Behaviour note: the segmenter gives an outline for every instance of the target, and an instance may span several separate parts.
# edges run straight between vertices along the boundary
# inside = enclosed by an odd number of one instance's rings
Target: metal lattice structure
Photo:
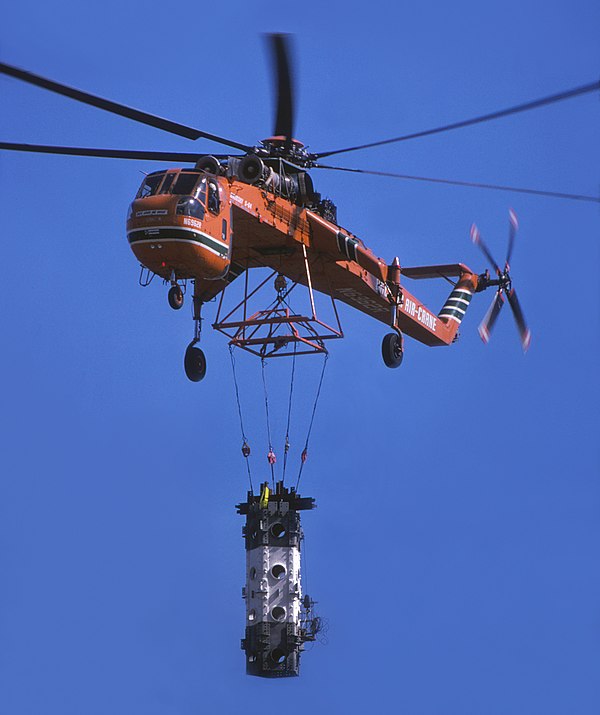
[[[316,353],[326,353],[325,341],[344,337],[334,299],[331,300],[337,327],[332,327],[317,317],[311,278],[305,247],[303,245],[306,274],[306,284],[310,306],[310,314],[295,313],[289,302],[290,293],[300,284],[294,281],[289,289],[284,277],[276,271],[272,272],[251,291],[248,287],[248,270],[246,274],[243,299],[224,316],[221,316],[225,291],[221,294],[217,315],[212,327],[230,338],[230,345],[239,347],[263,358],[278,357]],[[248,316],[249,302],[273,279],[277,294],[275,300],[265,309],[255,311]]]

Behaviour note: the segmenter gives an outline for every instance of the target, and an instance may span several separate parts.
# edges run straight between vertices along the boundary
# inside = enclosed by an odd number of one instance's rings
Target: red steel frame
[[[244,297],[231,311],[221,319],[221,314],[225,290],[221,294],[217,315],[212,327],[230,338],[230,344],[248,351],[263,358],[280,357],[327,352],[324,341],[330,339],[343,338],[343,333],[334,298],[330,296],[337,325],[336,329],[317,318],[312,284],[305,245],[303,252],[311,310],[311,316],[292,313],[286,299],[298,284],[294,281],[289,290],[279,291],[276,300],[265,309],[247,316],[248,301],[254,296],[272,279],[278,275],[278,271],[273,271],[248,294],[249,270],[245,272]],[[290,345],[300,345],[300,349],[296,348],[293,352],[281,350]],[[234,318],[242,310],[242,320]]]

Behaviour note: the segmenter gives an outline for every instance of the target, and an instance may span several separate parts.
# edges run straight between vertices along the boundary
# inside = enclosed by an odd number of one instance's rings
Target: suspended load
[[[303,536],[299,511],[316,508],[315,499],[299,496],[293,487],[287,488],[281,482],[277,482],[273,493],[266,482],[261,485],[260,495],[255,495],[249,490],[246,502],[236,505],[238,513],[246,516],[246,523],[242,530],[246,548],[246,585],[242,591],[246,604],[246,626],[241,645],[246,655],[246,674],[270,678],[298,676],[300,655],[305,642],[314,641],[320,627],[320,619],[313,615],[314,602],[302,593],[300,555]]]

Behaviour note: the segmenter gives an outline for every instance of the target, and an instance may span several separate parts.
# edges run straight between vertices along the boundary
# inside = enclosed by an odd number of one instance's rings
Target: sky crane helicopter
[[[478,331],[486,343],[506,300],[510,304],[524,351],[532,338],[510,278],[510,266],[518,224],[515,211],[509,210],[509,242],[504,267],[496,262],[475,225],[471,230],[472,241],[480,247],[495,273],[476,274],[463,263],[404,267],[396,256],[389,264],[369,250],[362,240],[338,224],[336,206],[314,189],[309,169],[333,169],[409,179],[414,177],[323,165],[320,160],[332,155],[424,136],[506,116],[600,89],[599,82],[477,118],[402,137],[327,152],[311,153],[294,136],[294,101],[287,35],[271,35],[277,99],[273,135],[253,147],[195,129],[75,89],[0,62],[0,72],[93,106],[190,139],[205,138],[237,150],[240,154],[209,154],[64,147],[0,142],[0,149],[69,155],[192,163],[194,168],[173,168],[147,173],[127,213],[127,237],[132,250],[142,267],[141,283],[147,285],[156,274],[169,285],[168,300],[173,310],[181,309],[188,280],[193,286],[194,335],[185,352],[184,366],[188,378],[196,383],[206,375],[206,358],[199,347],[202,305],[219,298],[214,327],[229,337],[230,343],[264,358],[326,352],[326,340],[344,337],[334,301],[339,300],[391,327],[382,342],[383,361],[393,369],[402,363],[404,334],[430,346],[450,345],[457,337],[458,329],[474,294],[492,287],[497,290]],[[246,501],[237,505],[238,513],[247,517],[243,532],[246,549],[246,627],[243,642],[247,674],[273,678],[299,675],[299,657],[305,643],[315,641],[323,624],[314,609],[315,602],[302,591],[300,548],[303,536],[299,511],[314,509],[315,499],[297,494],[302,465],[294,488],[284,486],[285,462],[281,481],[274,483],[275,456],[270,447],[268,457],[274,484],[262,482],[259,494],[253,493],[252,479]],[[440,312],[435,314],[403,286],[402,277],[415,280],[445,278],[453,287]],[[330,296],[336,323],[333,328],[317,317],[313,290]],[[596,197],[492,185],[465,184],[574,200],[600,202]],[[226,290],[236,279],[244,283],[242,299],[230,310],[223,309]],[[289,295],[298,285],[308,290],[308,310],[301,314],[292,309]],[[277,297],[265,308],[252,311],[250,305],[273,280]],[[251,289],[248,279],[251,268],[271,269],[268,276]],[[242,452],[247,461],[251,450],[244,437]],[[300,464],[305,461],[312,418]],[[461,185],[466,182],[431,180]]]
[[[424,178],[325,165],[320,160],[338,154],[433,134],[492,120],[598,90],[600,81],[480,117],[404,136],[326,152],[310,153],[294,135],[294,101],[288,35],[269,35],[275,75],[276,105],[273,135],[252,146],[196,129],[75,89],[1,62],[1,73],[101,109],[194,140],[202,137],[237,150],[239,154],[209,154],[66,147],[0,142],[0,149],[69,155],[192,163],[194,168],[174,168],[147,173],[127,213],[127,236],[131,249],[145,271],[144,285],[157,275],[170,285],[167,297],[172,308],[181,309],[188,280],[193,284],[194,335],[185,352],[184,367],[189,380],[198,382],[206,375],[206,359],[199,346],[203,303],[220,297],[215,327],[229,337],[230,343],[266,358],[311,352],[326,352],[325,340],[344,337],[334,301],[339,300],[391,327],[382,342],[382,357],[387,366],[394,369],[402,363],[404,334],[429,346],[450,345],[457,337],[458,329],[474,294],[494,286],[497,292],[478,330],[486,343],[507,296],[524,350],[529,347],[531,335],[511,281],[510,264],[517,227],[516,215],[510,211],[508,252],[503,269],[494,259],[475,225],[470,237],[481,249],[495,271],[478,274],[462,263],[404,267],[396,256],[389,264],[367,248],[362,240],[338,224],[335,204],[315,190],[309,169],[329,169],[404,178]],[[402,278],[418,280],[442,277],[454,285],[439,314],[429,309],[403,285]],[[259,289],[249,289],[248,276],[251,268],[269,268],[275,281],[276,299],[266,308],[249,314],[249,302]],[[243,274],[245,282],[242,302],[224,316],[222,307],[226,287]],[[315,290],[331,297],[337,325],[329,326],[317,317],[313,295]],[[292,310],[287,297],[298,284],[308,289],[311,308],[301,315]],[[598,202],[596,197],[493,185],[465,184],[474,186]],[[441,180],[452,185],[467,183]]]

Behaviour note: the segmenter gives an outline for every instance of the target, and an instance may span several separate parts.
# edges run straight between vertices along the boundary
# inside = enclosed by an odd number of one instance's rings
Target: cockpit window
[[[168,193],[175,177],[176,173],[172,172],[167,174],[163,183],[160,190],[160,194]]]
[[[208,182],[208,200],[207,204],[209,211],[215,214],[218,214],[220,209],[220,204],[218,186],[216,182],[211,179]]]
[[[199,177],[199,173],[185,172],[181,172],[177,178],[173,187],[171,193],[179,195],[192,195],[194,187]]]
[[[195,197],[204,205],[206,205],[207,191],[207,184],[206,179],[207,178],[203,177],[195,192]]]
[[[153,173],[147,176],[144,180],[136,198],[143,198],[157,194],[193,195],[195,186],[200,176],[200,172],[183,170],[178,173],[174,171]],[[203,192],[206,193],[206,186],[204,183]],[[203,202],[207,201],[205,196]],[[202,182],[206,181],[203,177]]]
[[[165,173],[156,174],[148,175],[144,180],[137,194],[136,198],[144,198],[148,196],[156,194],[156,193]]]

